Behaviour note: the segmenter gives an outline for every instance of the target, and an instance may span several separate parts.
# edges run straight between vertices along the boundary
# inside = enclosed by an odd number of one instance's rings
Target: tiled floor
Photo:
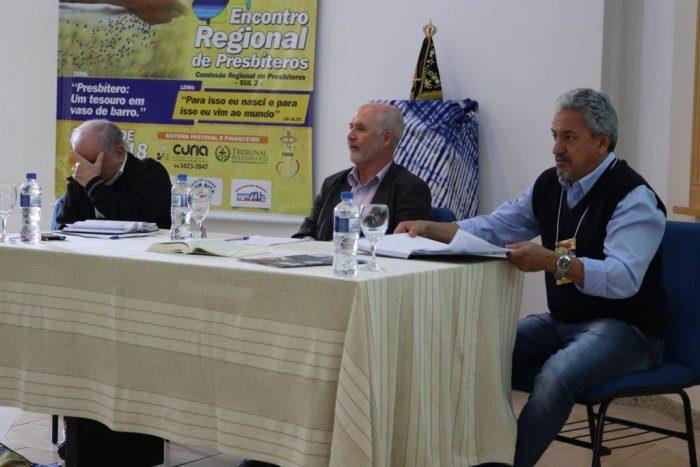
[[[60,461],[50,440],[50,415],[25,412],[14,408],[0,407],[0,439],[2,443],[22,454],[33,462],[42,463],[51,463]],[[669,438],[649,443],[613,450],[612,454],[603,458],[602,466],[631,467],[684,467],[689,465],[686,443],[677,439]],[[166,448],[166,461],[161,467],[185,466],[190,467],[236,467],[241,459],[219,453],[213,450],[180,445],[176,443],[169,443]],[[591,462],[591,454],[589,450],[554,441],[538,464],[539,467],[588,467]],[[682,424],[650,410],[626,406],[613,406],[610,410],[610,415],[622,418],[631,418],[642,423],[659,424],[672,429],[683,430]],[[527,397],[524,393],[513,392],[514,411],[519,412]],[[576,406],[569,421],[585,420],[585,408]],[[606,438],[621,437],[641,430],[610,431]],[[637,442],[625,438],[604,443],[611,447]],[[585,434],[587,430],[585,423],[570,426],[574,428],[582,427],[581,431],[572,431],[569,435]],[[647,434],[640,439],[656,439],[659,435]],[[696,430],[696,444],[700,445],[700,430]],[[611,425],[610,430],[617,429]]]
[[[686,467],[690,464],[686,441],[674,438],[666,438],[652,443],[614,449],[611,455],[603,457],[601,462],[603,466],[630,467]],[[554,441],[538,463],[538,467],[587,467],[591,465],[591,450],[574,446]],[[608,411],[609,416],[632,420],[642,423],[661,426],[674,430],[685,431],[683,424],[649,409],[613,404]],[[643,432],[637,429],[624,429],[619,425],[606,425],[605,445],[612,448],[635,443],[645,440],[658,439],[661,435],[649,433],[633,438],[621,438],[624,436]],[[566,433],[568,437],[588,434],[585,406],[575,406],[566,429],[574,430]],[[513,395],[514,410],[518,413],[528,398],[526,394],[514,390]],[[696,446],[700,446],[700,427],[695,427]],[[583,423],[571,423],[581,421]],[[620,438],[613,441],[612,438]]]

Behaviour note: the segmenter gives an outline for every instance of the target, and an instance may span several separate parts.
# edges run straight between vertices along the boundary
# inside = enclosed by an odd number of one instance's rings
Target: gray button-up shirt
[[[359,210],[363,204],[370,204],[378,188],[389,169],[392,163],[391,161],[386,166],[381,169],[378,173],[363,185],[360,183],[356,166],[351,170],[347,176],[347,180],[351,188],[353,195],[353,200],[358,208]]]

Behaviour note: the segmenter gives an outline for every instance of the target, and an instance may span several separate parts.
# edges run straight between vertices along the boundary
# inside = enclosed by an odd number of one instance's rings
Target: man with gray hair
[[[56,221],[60,227],[80,220],[99,219],[140,221],[156,223],[160,228],[170,228],[170,195],[171,183],[166,169],[158,162],[152,159],[139,160],[129,152],[118,125],[106,120],[91,120],[85,122],[74,130],[71,137],[72,157],[75,162],[65,195],[61,199]]]
[[[554,143],[555,166],[542,173],[529,188],[514,200],[504,203],[491,214],[453,223],[405,222],[395,230],[447,242],[460,243],[467,232],[510,249],[509,260],[524,272],[544,271],[549,313],[531,315],[519,321],[514,349],[512,374],[514,387],[531,390],[531,394],[519,417],[515,461],[517,467],[534,465],[565,423],[577,398],[606,381],[625,374],[649,369],[662,363],[663,349],[660,339],[666,318],[666,301],[661,275],[661,241],[665,226],[665,206],[644,179],[614,154],[617,137],[617,116],[609,97],[605,93],[589,89],[574,89],[558,98],[551,129]],[[541,235],[541,245],[528,241]]]
[[[340,192],[352,190],[357,207],[371,203],[388,205],[389,211],[388,231],[391,232],[397,224],[404,220],[417,219],[433,220],[431,205],[431,194],[427,184],[402,166],[393,162],[393,155],[404,130],[404,122],[400,111],[394,106],[383,103],[368,103],[359,108],[350,123],[347,137],[350,159],[354,167],[334,174],[325,179],[319,195],[315,199],[310,215],[305,220],[294,238],[312,237],[317,240],[328,241],[333,238],[333,210],[340,200]]]

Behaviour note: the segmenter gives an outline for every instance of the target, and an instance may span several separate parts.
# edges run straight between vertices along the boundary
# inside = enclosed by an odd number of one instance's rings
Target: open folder
[[[378,243],[376,253],[379,255],[400,258],[407,258],[420,255],[472,255],[504,258],[509,250],[490,243],[459,229],[452,242],[448,244],[422,237],[410,237],[407,233],[387,235]],[[365,251],[371,251],[370,244],[366,239],[362,238],[359,242],[358,249]]]

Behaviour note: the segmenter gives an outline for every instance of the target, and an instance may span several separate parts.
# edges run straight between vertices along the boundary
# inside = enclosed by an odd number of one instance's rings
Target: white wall
[[[662,199],[667,199],[668,189],[668,156],[671,125],[671,99],[674,53],[675,2],[667,2],[628,0],[616,0],[607,2],[605,39],[603,75],[603,87],[613,98],[618,110],[620,139],[616,153],[630,162],[632,166],[644,176]]]
[[[693,117],[693,105],[695,66],[695,47],[697,8],[697,0],[681,0],[676,2],[674,31],[673,36],[674,40],[670,100],[671,105],[668,168],[668,185],[667,206],[689,206],[690,163],[692,127]],[[668,217],[674,220],[693,221],[699,220],[694,217],[672,214]],[[700,407],[700,391],[697,391],[696,405]]]
[[[672,214],[673,206],[688,206],[692,124],[694,68],[697,0],[681,0],[662,2],[651,0],[608,0],[606,7],[603,86],[618,105],[621,138],[619,151],[648,181],[665,203],[670,220],[698,221],[692,217]],[[689,393],[696,410],[700,405],[700,388],[694,388]]]
[[[26,172],[38,171],[38,180],[43,189],[43,206],[51,206],[54,200],[54,181],[56,84],[57,22],[58,2],[41,0],[29,1],[17,0],[11,1],[3,0],[4,13],[0,17],[0,61],[3,65],[2,78],[0,89],[0,134],[4,143],[0,152],[0,183],[21,184]],[[10,219],[9,229],[16,232],[19,228],[19,216],[17,208]],[[48,219],[44,219],[46,225],[50,224]],[[43,217],[49,217],[46,211]]]
[[[620,122],[620,141],[616,152],[627,159],[647,180],[666,204],[669,218],[675,220],[694,221],[694,217],[672,214],[673,206],[687,206],[689,193],[695,51],[696,16],[697,0],[681,0],[662,2],[651,0],[607,0],[605,8],[605,32],[602,87],[610,94],[617,106]]]

